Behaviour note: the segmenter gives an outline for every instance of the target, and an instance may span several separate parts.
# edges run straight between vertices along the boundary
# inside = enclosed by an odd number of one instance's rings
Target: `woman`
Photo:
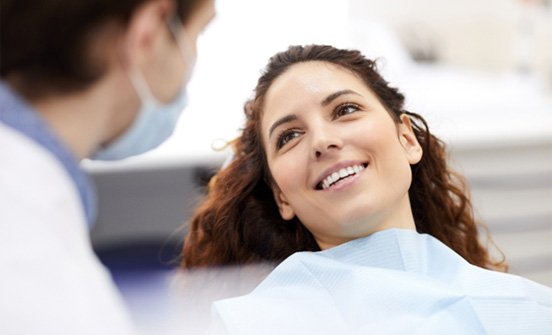
[[[358,51],[341,50],[328,46],[293,47],[272,57],[256,88],[254,99],[246,104],[247,122],[241,136],[234,142],[235,159],[211,180],[206,198],[192,218],[183,251],[183,268],[190,269],[214,265],[245,264],[264,261],[282,263],[248,296],[216,302],[215,309],[226,331],[239,334],[320,332],[324,333],[405,332],[434,333],[455,330],[459,333],[501,333],[505,331],[549,331],[552,326],[543,314],[550,311],[552,293],[547,288],[520,278],[484,269],[506,270],[505,262],[492,260],[487,248],[478,240],[478,230],[463,179],[447,167],[444,144],[430,133],[423,118],[404,109],[404,96],[377,74],[374,62],[364,58]],[[502,325],[496,322],[503,311],[508,315],[524,315],[518,320],[502,320]],[[504,285],[509,295],[497,289],[496,284]]]
[[[186,101],[185,88],[194,63],[197,37],[214,15],[214,0],[135,0],[131,1],[87,0],[24,1],[2,0],[0,7],[1,22],[0,101],[0,150],[2,166],[0,173],[0,263],[3,272],[0,281],[0,334],[128,334],[134,331],[113,281],[95,256],[89,241],[88,229],[94,222],[96,213],[94,188],[78,162],[85,158],[115,160],[143,153],[157,146],[170,136]]]

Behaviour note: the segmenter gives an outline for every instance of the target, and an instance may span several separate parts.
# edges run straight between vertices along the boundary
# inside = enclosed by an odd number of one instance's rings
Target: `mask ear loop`
[[[186,71],[183,84],[185,86],[191,76],[191,70],[194,65],[194,58],[191,52],[188,48],[184,48],[180,40],[182,39],[189,44],[189,38],[183,28],[181,21],[176,13],[175,13],[168,22],[169,29],[186,63]],[[143,104],[154,103],[152,104],[162,106],[166,104],[160,102],[154,95],[142,72],[135,69],[128,72],[128,76],[135,89],[136,92]]]
[[[182,22],[177,13],[175,12],[171,17],[168,22],[169,29],[175,41],[179,48],[186,63],[186,73],[184,78],[187,83],[191,77],[193,69],[195,65],[195,57],[191,51],[191,47],[185,47],[185,45],[191,46],[192,42],[186,31]]]
[[[136,92],[141,100],[142,104],[152,101],[158,101],[153,95],[150,88],[145,79],[143,74],[137,70],[133,70],[128,72],[128,76],[135,89]]]
[[[179,48],[186,63],[186,72],[184,78],[184,85],[188,82],[192,74],[192,70],[195,64],[195,59],[190,49],[183,46],[182,39],[186,44],[191,45],[191,41],[183,27],[183,25],[177,13],[175,12],[168,21],[168,27],[178,47]],[[143,74],[140,71],[132,70],[127,74],[143,104],[150,102],[154,102],[155,104],[162,105],[154,96]]]

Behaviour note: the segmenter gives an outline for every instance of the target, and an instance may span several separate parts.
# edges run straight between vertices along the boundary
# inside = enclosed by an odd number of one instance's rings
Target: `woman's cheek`
[[[299,185],[300,185],[300,180],[304,173],[305,168],[301,162],[303,162],[299,156],[294,153],[287,153],[284,157],[279,157],[277,162],[275,162],[273,171],[274,171],[273,175],[275,180],[279,186],[281,190],[285,192],[290,190]]]

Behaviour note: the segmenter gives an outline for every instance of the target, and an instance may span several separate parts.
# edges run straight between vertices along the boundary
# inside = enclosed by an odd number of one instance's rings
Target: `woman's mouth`
[[[360,172],[364,170],[368,165],[368,163],[363,163],[359,164],[356,164],[349,166],[341,168],[338,170],[331,173],[324,178],[316,185],[315,190],[326,190],[342,181],[352,177],[356,175]]]

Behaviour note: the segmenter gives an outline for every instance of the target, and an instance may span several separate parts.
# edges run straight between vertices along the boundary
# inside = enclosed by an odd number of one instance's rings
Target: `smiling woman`
[[[281,261],[297,251],[316,251],[391,227],[412,229],[432,235],[473,264],[487,268],[505,269],[504,262],[494,262],[478,239],[478,229],[462,177],[448,169],[444,144],[430,133],[422,116],[403,110],[404,96],[379,76],[374,62],[363,57],[359,52],[314,45],[305,47],[294,47],[273,57],[256,87],[255,97],[245,105],[247,121],[241,136],[234,141],[235,160],[211,180],[207,197],[192,217],[183,252],[183,267],[188,268],[213,265],[241,264],[259,261]],[[356,177],[334,182],[341,170],[356,166],[360,172]],[[316,189],[324,180],[329,188],[322,190]]]
[[[480,242],[478,226],[474,219],[468,193],[462,178],[447,166],[445,145],[430,133],[423,117],[403,109],[404,96],[377,73],[375,63],[353,50],[342,50],[327,46],[294,46],[272,57],[255,90],[255,97],[245,105],[247,121],[241,136],[234,141],[235,156],[233,161],[216,174],[210,182],[207,196],[192,218],[182,255],[184,270],[216,265],[243,264],[263,261],[281,264],[249,295],[216,302],[214,306],[224,332],[242,334],[355,333],[444,333],[456,328],[459,333],[546,333],[552,330],[552,325],[545,315],[551,312],[552,292],[547,288],[521,278],[494,271],[507,269],[504,261],[494,261],[485,245]],[[503,317],[516,314],[516,322]]]
[[[313,235],[320,248],[324,249],[388,228],[405,228],[416,230],[407,192],[412,179],[410,165],[418,163],[423,154],[406,113],[399,116],[400,122],[396,123],[383,105],[359,77],[341,67],[319,61],[313,61],[295,65],[274,81],[266,96],[261,132],[268,165],[273,180],[271,184],[282,218],[289,221],[296,216]]]

